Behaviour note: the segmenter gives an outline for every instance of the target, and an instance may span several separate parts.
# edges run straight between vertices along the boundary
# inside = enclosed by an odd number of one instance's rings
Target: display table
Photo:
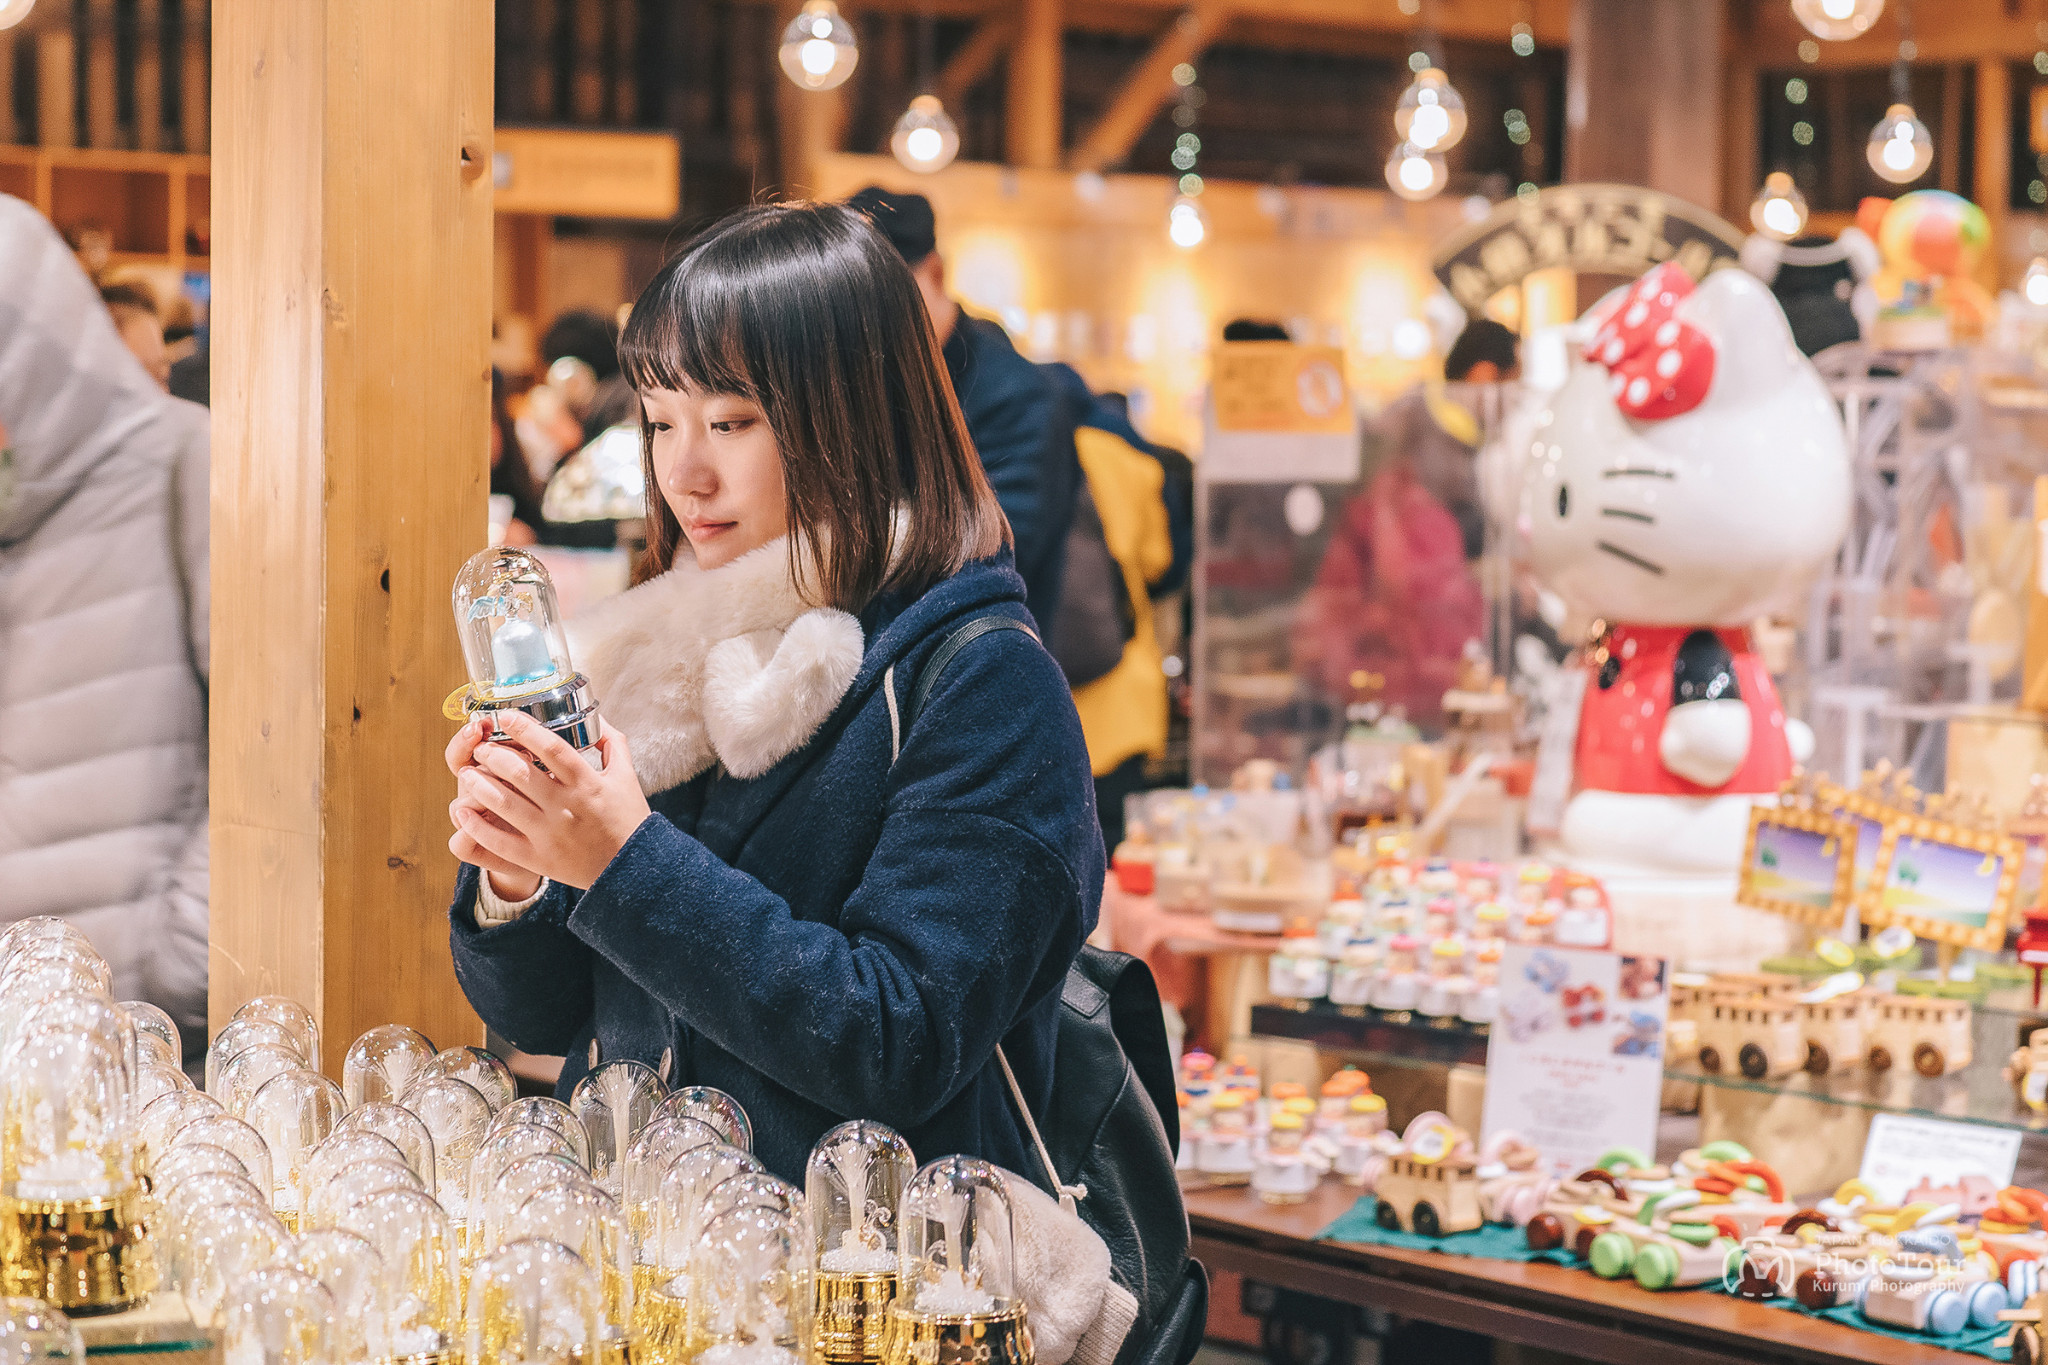
[[[1302,1205],[1272,1208],[1242,1189],[1198,1190],[1187,1195],[1193,1254],[1210,1269],[1507,1341],[1621,1365],[1653,1360],[1659,1365],[1753,1365],[1757,1362],[1863,1362],[1873,1365],[1927,1365],[1931,1362],[1981,1363],[1980,1358],[1848,1328],[1775,1307],[1702,1291],[1650,1293],[1629,1282],[1605,1282],[1584,1270],[1541,1263],[1514,1263],[1391,1248],[1315,1241],[1316,1235],[1355,1202],[1357,1191],[1326,1182]]]
[[[1124,895],[1111,874],[1105,888],[1101,912],[1113,948],[1144,960],[1156,979],[1162,998],[1184,1012],[1198,998],[1205,998],[1208,1013],[1204,1041],[1217,1048],[1251,1032],[1251,1005],[1265,997],[1265,959],[1279,947],[1280,936],[1219,930],[1207,910],[1179,911],[1164,908],[1154,897]]]

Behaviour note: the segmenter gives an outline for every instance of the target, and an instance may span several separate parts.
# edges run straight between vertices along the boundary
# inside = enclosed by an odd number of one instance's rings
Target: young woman
[[[1059,988],[1097,913],[1105,868],[1083,739],[1061,671],[1029,633],[998,629],[961,648],[914,717],[909,698],[926,660],[962,624],[994,614],[1028,622],[1003,520],[967,435],[917,289],[904,263],[863,217],[839,205],[754,208],[727,219],[661,272],[636,305],[621,348],[626,371],[644,400],[650,543],[642,582],[578,634],[576,649],[607,717],[600,772],[524,716],[508,714],[501,744],[466,726],[447,751],[458,780],[451,847],[466,864],[450,914],[458,978],[483,1019],[524,1049],[568,1055],[563,1094],[596,1058],[638,1058],[676,1084],[710,1084],[734,1095],[754,1120],[758,1155],[774,1173],[798,1180],[815,1139],[849,1117],[895,1126],[922,1158],[971,1153],[1027,1175],[1039,1169],[995,1056],[1000,1044],[1035,1112],[1047,1105]]]

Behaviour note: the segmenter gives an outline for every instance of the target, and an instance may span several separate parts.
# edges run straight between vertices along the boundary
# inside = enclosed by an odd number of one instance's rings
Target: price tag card
[[[2011,1182],[2023,1134],[2018,1131],[1883,1112],[1873,1117],[1858,1176],[1886,1202],[1899,1204],[1922,1200],[1938,1203],[1960,1202],[1965,1190],[1987,1196]]]
[[[1653,1154],[1663,1075],[1663,1041],[1669,1005],[1669,973],[1664,959],[1515,943],[1505,948],[1500,966],[1500,1009],[1490,1035],[1481,1138],[1510,1130],[1536,1145],[1556,1173],[1569,1175],[1618,1145]]]

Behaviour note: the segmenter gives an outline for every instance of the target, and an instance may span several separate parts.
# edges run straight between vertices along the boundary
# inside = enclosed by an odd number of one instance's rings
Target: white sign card
[[[1568,1176],[1618,1145],[1653,1155],[1663,1079],[1663,1044],[1669,1004],[1669,973],[1664,959],[1515,943],[1505,949],[1500,966],[1500,1010],[1490,1034],[1481,1141],[1508,1130],[1536,1145],[1557,1175]]]
[[[1926,1199],[1938,1204],[1955,1202],[1949,1192],[1961,1192],[1966,1185],[1988,1196],[2011,1183],[2022,1138],[2020,1131],[1890,1113],[1874,1115],[1863,1154],[1859,1176],[1886,1203],[1899,1204]]]

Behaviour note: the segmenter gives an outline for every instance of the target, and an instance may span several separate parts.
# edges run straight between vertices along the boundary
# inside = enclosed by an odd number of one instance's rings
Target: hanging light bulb
[[[2048,308],[2048,258],[2036,256],[2029,265],[2023,279],[2021,293],[2027,303],[2035,307]]]
[[[35,0],[0,0],[0,30],[13,27],[25,20],[34,7]]]
[[[853,30],[831,0],[806,0],[802,10],[784,31],[779,53],[780,65],[791,80],[804,89],[818,91],[833,89],[846,81],[855,69],[859,55]]]
[[[960,139],[956,126],[935,95],[923,94],[914,98],[895,126],[890,145],[895,158],[907,169],[922,173],[936,172],[951,164],[958,152]]]
[[[1750,216],[1753,225],[1760,234],[1782,241],[1790,240],[1802,230],[1808,218],[1808,206],[1804,196],[1797,189],[1790,175],[1784,172],[1772,172],[1766,179],[1751,207]]]
[[[1463,101],[1442,70],[1432,66],[1421,71],[1400,98],[1395,113],[1396,133],[1405,141],[1424,151],[1443,151],[1457,144],[1466,130],[1467,118]]]
[[[1925,174],[1933,160],[1934,148],[1930,132],[1909,104],[1902,102],[1889,106],[1884,117],[1873,130],[1867,145],[1867,157],[1873,171],[1888,182],[1907,184]]]
[[[1447,182],[1448,172],[1444,158],[1437,152],[1405,142],[1395,147],[1386,164],[1386,178],[1390,188],[1399,196],[1410,201],[1426,200],[1441,191]]]
[[[1178,247],[1189,249],[1199,245],[1205,239],[1207,230],[1206,217],[1195,198],[1184,195],[1176,198],[1170,211],[1168,228],[1171,241]]]
[[[1817,38],[1832,41],[1844,41],[1857,38],[1869,30],[1884,10],[1886,0],[1792,0],[1792,11],[1796,19]]]

